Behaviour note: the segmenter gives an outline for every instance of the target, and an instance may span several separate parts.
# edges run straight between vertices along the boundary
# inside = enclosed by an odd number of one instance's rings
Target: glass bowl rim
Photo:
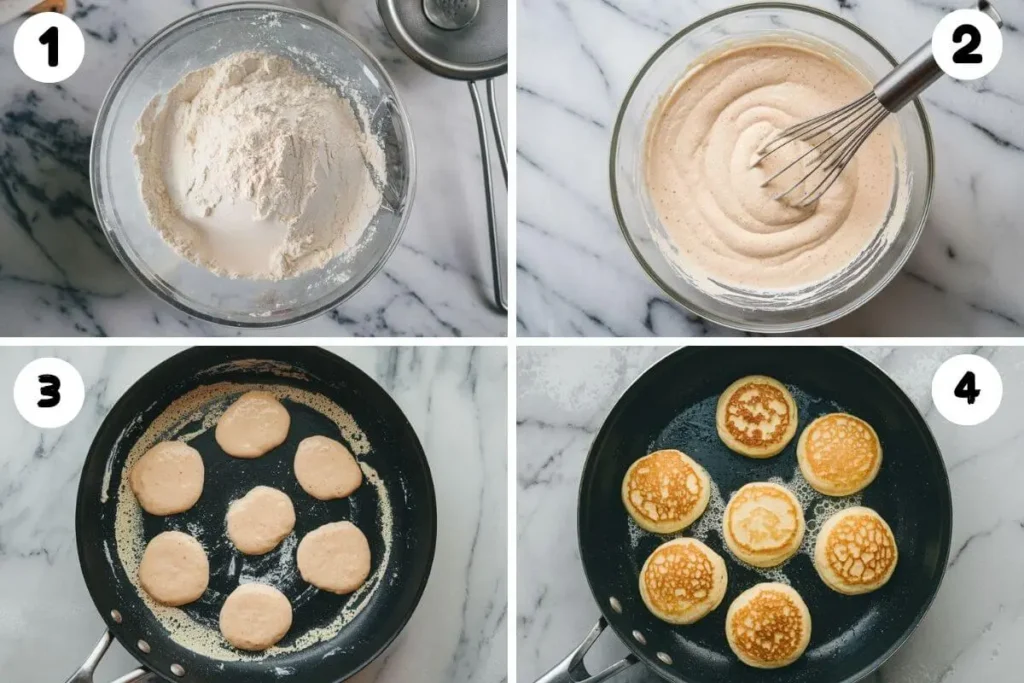
[[[790,12],[804,13],[828,20],[862,38],[895,68],[899,61],[876,39],[858,26],[836,14],[814,7],[785,2],[752,2],[731,6],[706,15],[691,23],[669,38],[648,58],[634,77],[622,100],[612,133],[610,153],[610,185],[613,208],[620,231],[635,258],[649,278],[654,282],[674,301],[685,309],[706,320],[730,329],[744,332],[780,334],[804,331],[835,321],[859,308],[877,295],[900,272],[918,243],[928,218],[934,187],[935,161],[933,137],[927,114],[919,97],[912,100],[922,131],[925,143],[927,175],[923,209],[921,217],[904,248],[888,271],[872,285],[850,302],[834,310],[797,321],[787,322],[748,322],[731,319],[710,311],[682,296],[657,275],[642,254],[630,234],[618,199],[616,166],[619,139],[626,110],[641,82],[662,55],[695,30],[704,25],[731,15],[754,10],[775,9]],[[906,223],[900,229],[907,229]]]
[[[278,4],[245,0],[223,4],[192,12],[167,25],[142,44],[128,60],[111,83],[101,103],[93,130],[89,162],[91,195],[97,220],[117,258],[133,277],[158,298],[194,318],[232,328],[278,328],[300,323],[319,316],[341,304],[356,294],[374,278],[397,248],[408,221],[416,191],[417,167],[414,138],[407,110],[392,78],[380,61],[357,39],[338,24],[308,11]],[[116,233],[105,219],[100,207],[109,204],[100,200],[100,134],[106,126],[113,103],[127,79],[134,71],[143,58],[175,34],[193,24],[211,16],[251,10],[282,13],[313,22],[335,33],[349,42],[378,73],[393,96],[398,116],[406,141],[408,187],[404,210],[399,217],[397,226],[386,249],[378,260],[352,288],[340,294],[326,295],[323,302],[290,317],[277,320],[243,319],[230,319],[197,310],[176,298],[168,288],[146,276],[129,255]]]

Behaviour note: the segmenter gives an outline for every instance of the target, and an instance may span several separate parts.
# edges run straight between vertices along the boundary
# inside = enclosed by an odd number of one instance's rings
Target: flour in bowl
[[[343,99],[335,89],[298,69],[290,59],[270,54],[243,51],[185,75],[166,95],[153,98],[138,121],[134,152],[149,220],[179,255],[222,276],[280,280],[323,266],[356,243],[379,209],[386,176],[383,147],[371,132],[361,104]]]

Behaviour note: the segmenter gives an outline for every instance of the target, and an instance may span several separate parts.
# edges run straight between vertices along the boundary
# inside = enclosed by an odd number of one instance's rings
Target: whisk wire
[[[870,114],[871,109],[864,109],[862,112],[837,129],[833,131],[791,162],[761,183],[759,187],[764,187],[769,184],[809,155],[817,151],[824,145],[851,126],[856,125],[857,122]],[[824,130],[810,134],[803,139],[813,141],[815,137],[822,135],[829,129],[825,128]],[[844,141],[844,135],[831,146],[821,151],[822,155]],[[757,160],[755,165],[761,162],[768,155],[764,155]]]
[[[872,93],[868,94],[838,109],[798,123],[781,131],[764,143],[758,151],[759,157],[753,162],[752,167],[757,165],[776,150],[797,139],[804,139],[816,136],[815,129],[819,132],[852,115],[874,100]]]
[[[880,107],[863,128],[855,130],[833,161],[824,166],[825,175],[820,182],[793,205],[800,207],[807,207],[817,202],[838,178],[866,139],[883,120],[888,116],[889,112],[884,108]],[[812,174],[808,174],[801,181],[805,180]]]

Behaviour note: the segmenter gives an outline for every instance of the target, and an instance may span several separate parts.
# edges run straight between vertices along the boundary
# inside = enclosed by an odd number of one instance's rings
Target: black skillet
[[[244,683],[278,680],[284,671],[301,683],[336,683],[352,676],[382,652],[406,625],[424,589],[432,562],[436,537],[435,495],[427,461],[416,434],[395,401],[364,372],[333,354],[312,347],[262,348],[201,347],[179,353],[148,372],[123,395],[104,420],[90,448],[80,480],[76,514],[77,548],[86,585],[109,630],[87,662],[69,681],[91,681],[93,669],[113,637],[140,661],[143,667],[117,680],[122,683],[158,676],[170,681]],[[389,566],[361,612],[330,639],[300,650],[255,661],[220,661],[199,654],[173,641],[127,578],[113,543],[117,489],[128,453],[141,434],[170,403],[196,387],[224,381],[247,384],[263,382],[296,386],[321,395],[351,413],[373,449],[361,458],[377,470],[392,502],[393,530]],[[240,572],[258,576],[266,573],[289,552],[287,541],[265,557],[244,560],[224,538],[224,517],[228,503],[260,483],[286,491],[296,507],[296,538],[329,521],[351,520],[368,535],[375,572],[385,544],[378,519],[378,493],[367,481],[347,499],[325,502],[314,500],[299,487],[291,468],[298,441],[319,433],[346,442],[333,422],[312,409],[285,399],[292,421],[287,441],[258,460],[231,459],[217,446],[212,429],[189,442],[202,453],[206,470],[203,494],[191,511],[167,517],[144,516],[145,539],[167,529],[197,530],[211,561],[210,587],[200,600],[183,608],[190,616],[216,630],[219,611],[225,597],[238,585]],[[280,645],[287,646],[308,629],[329,624],[351,599],[311,588],[293,572],[274,583],[293,601],[293,625]],[[265,363],[240,368],[231,362],[251,359],[271,362],[290,371],[284,376],[270,371]],[[104,485],[110,498],[100,502]],[[109,462],[109,486],[103,480]]]
[[[876,669],[907,639],[933,601],[943,575],[950,546],[952,517],[951,493],[940,451],[922,417],[907,396],[877,367],[848,349],[822,347],[707,347],[679,349],[647,370],[617,401],[595,439],[583,469],[579,494],[578,527],[580,555],[589,585],[603,616],[583,644],[540,680],[545,683],[598,682],[640,661],[665,680],[681,683],[731,682],[852,683]],[[620,496],[621,481],[629,465],[644,454],[663,448],[679,448],[703,464],[726,500],[744,483],[778,477],[790,482],[794,478],[796,437],[780,455],[767,460],[751,460],[727,450],[716,435],[714,409],[718,396],[732,381],[749,374],[767,374],[790,386],[798,402],[800,429],[821,414],[841,410],[862,417],[875,427],[883,447],[883,464],[877,479],[862,493],[863,505],[876,509],[892,527],[900,550],[894,577],[881,590],[861,596],[842,596],[823,585],[807,555],[799,554],[781,568],[808,604],[812,617],[812,636],[805,655],[789,667],[768,671],[742,665],[726,644],[724,620],[729,605],[743,590],[768,579],[729,556],[716,529],[705,540],[728,564],[728,591],[720,607],[693,626],[671,626],[655,618],[642,603],[637,586],[640,565],[658,545],[669,538],[631,529]],[[583,656],[608,624],[632,653],[592,678],[583,666]]]

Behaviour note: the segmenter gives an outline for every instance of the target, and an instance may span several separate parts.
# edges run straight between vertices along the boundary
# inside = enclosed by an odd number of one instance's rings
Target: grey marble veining
[[[1016,388],[1024,384],[1024,349],[874,348],[855,349],[883,368],[920,409],[941,448],[950,477],[954,511],[952,543],[946,574],[934,603],[909,641],[869,681],[873,683],[971,683],[978,680],[1002,683],[1019,680],[1024,661],[1024,581],[1024,499],[1019,495],[1024,476],[1024,430],[1019,419],[1024,403]],[[590,443],[617,398],[642,371],[672,350],[665,348],[562,348],[520,348],[517,359],[517,672],[520,683],[534,681],[574,648],[595,624],[600,613],[586,583],[579,557],[575,525],[579,478]],[[999,411],[985,424],[970,428],[951,425],[932,408],[930,379],[942,361],[964,351],[986,356],[1001,373],[1005,392]],[[605,632],[587,661],[591,673],[620,658],[627,651],[611,632]],[[661,679],[636,666],[628,674],[612,680],[653,682]]]
[[[110,83],[133,53],[151,36],[172,21],[198,9],[223,3],[216,0],[70,0],[68,13],[85,32],[86,54],[80,70],[61,85],[42,85],[29,80],[16,65],[10,50],[20,20],[0,27],[0,334],[40,336],[104,335],[119,336],[192,336],[241,334],[236,330],[195,320],[157,299],[132,278],[112,253],[93,213],[88,178],[89,147],[96,114]],[[433,76],[407,59],[386,33],[373,2],[350,3],[339,0],[295,0],[292,4],[333,19],[363,42],[391,74],[410,114],[419,165],[417,193],[405,234],[383,270],[357,295],[325,316],[276,332],[287,336],[331,336],[335,335],[504,336],[508,320],[490,308],[490,270],[478,142],[467,85]],[[504,226],[505,193],[496,170],[499,225]],[[505,117],[507,79],[498,79],[499,104]]]
[[[506,537],[507,358],[505,348],[353,348],[336,351],[372,376],[394,397],[416,430],[430,463],[438,504],[438,538],[431,576],[416,611],[392,648],[353,680],[363,683],[398,681],[497,683],[506,679],[507,620]],[[97,348],[6,348],[0,358],[0,425],[5,441],[0,465],[0,680],[22,683],[62,682],[79,666],[104,630],[82,579],[75,545],[74,512],[78,479],[84,456],[103,417],[125,390],[146,371],[178,350],[167,348]],[[87,397],[81,414],[65,428],[41,432],[17,414],[9,391],[18,372],[32,358],[56,355],[70,362],[83,374]],[[101,664],[96,683],[105,683],[137,666],[132,658],[116,643]]]
[[[517,103],[517,242],[518,332],[530,336],[677,336],[729,334],[725,329],[704,322],[673,303],[642,271],[621,235],[612,210],[608,174],[611,133],[622,98],[639,68],[665,40],[699,17],[736,3],[729,0],[656,1],[652,0],[519,0]],[[1012,336],[1024,333],[1024,271],[1019,267],[1024,221],[1021,217],[1020,178],[1024,176],[1024,1],[995,1],[1005,20],[1003,58],[993,73],[978,82],[943,80],[925,92],[924,100],[934,133],[937,156],[935,192],[926,229],[906,268],[882,293],[858,311],[815,333],[851,336]],[[863,28],[901,59],[927,40],[943,14],[971,3],[942,0],[813,0],[807,3],[836,13]]]

